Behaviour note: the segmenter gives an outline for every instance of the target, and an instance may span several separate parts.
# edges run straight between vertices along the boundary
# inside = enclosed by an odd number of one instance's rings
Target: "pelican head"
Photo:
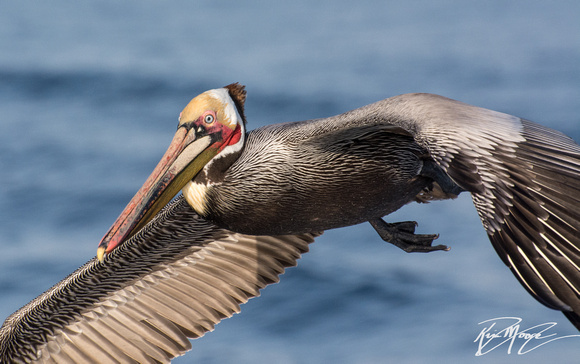
[[[221,89],[209,90],[192,99],[180,114],[177,131],[168,149],[148,179],[129,203],[101,241],[97,253],[98,259],[102,261],[105,254],[110,252],[141,229],[186,185],[207,165],[211,162],[229,154],[242,152],[245,136],[245,120],[243,110],[246,94],[244,87],[236,82]]]

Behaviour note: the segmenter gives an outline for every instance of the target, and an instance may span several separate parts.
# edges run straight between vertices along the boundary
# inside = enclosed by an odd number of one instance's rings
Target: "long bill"
[[[99,244],[96,257],[102,262],[105,254],[109,253],[121,243],[136,233],[154,217],[217,153],[217,148],[209,148],[212,143],[212,135],[197,137],[194,128],[179,127],[168,149],[150,176],[126,207]]]

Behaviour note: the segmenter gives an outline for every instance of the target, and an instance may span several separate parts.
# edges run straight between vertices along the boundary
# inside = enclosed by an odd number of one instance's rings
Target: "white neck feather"
[[[195,181],[191,181],[186,184],[182,190],[182,193],[190,206],[201,216],[207,216],[207,194],[210,187],[208,185],[194,182]]]

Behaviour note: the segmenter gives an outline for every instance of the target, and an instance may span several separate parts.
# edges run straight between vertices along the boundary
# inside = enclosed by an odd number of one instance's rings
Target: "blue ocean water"
[[[236,81],[248,86],[246,110],[250,129],[270,123],[329,116],[405,92],[430,92],[534,120],[580,140],[580,6],[577,1],[491,1],[475,3],[456,0],[434,1],[294,1],[290,3],[206,1],[125,1],[56,1],[46,2],[0,2],[0,319],[4,318],[93,257],[99,240],[157,163],[172,136],[180,110],[195,94]],[[406,254],[382,242],[368,224],[326,232],[300,261],[298,267],[289,269],[279,284],[266,288],[260,297],[243,306],[240,314],[219,324],[215,331],[193,342],[193,350],[175,363],[405,363],[450,362],[515,363],[578,362],[580,338],[557,340],[522,356],[504,346],[476,358],[479,322],[501,316],[521,316],[524,328],[553,321],[558,336],[577,333],[561,314],[545,308],[529,296],[495,254],[467,195],[455,201],[409,206],[390,216],[388,221],[417,220],[422,233],[441,233],[440,242],[452,246],[450,253]]]

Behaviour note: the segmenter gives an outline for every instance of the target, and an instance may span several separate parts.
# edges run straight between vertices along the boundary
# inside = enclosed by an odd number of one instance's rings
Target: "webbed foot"
[[[433,241],[440,236],[437,234],[416,234],[414,233],[417,223],[413,221],[409,221],[394,223],[387,223],[381,218],[369,220],[369,222],[377,232],[383,240],[398,247],[406,252],[430,252],[439,250],[450,251],[449,246],[441,245],[432,246]]]

